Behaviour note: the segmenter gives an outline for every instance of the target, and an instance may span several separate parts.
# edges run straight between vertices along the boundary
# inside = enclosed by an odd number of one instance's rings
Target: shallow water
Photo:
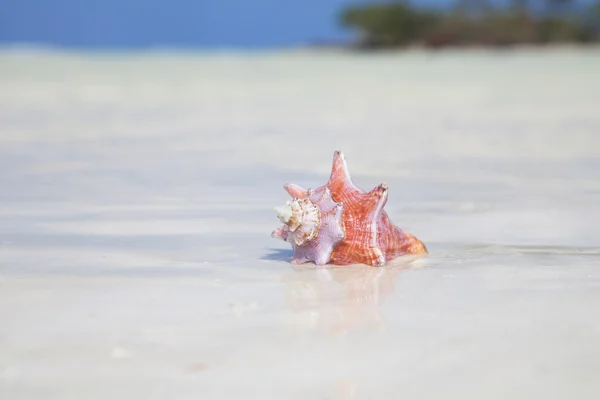
[[[600,394],[600,174],[600,50],[555,49],[538,51],[409,53],[362,56],[331,53],[193,54],[95,54],[5,51],[0,53],[0,247],[0,397],[10,399],[165,399],[307,399],[433,398],[596,399]],[[334,148],[343,150],[355,183],[367,190],[385,180],[391,189],[386,209],[392,220],[427,243],[431,256],[413,263],[401,259],[386,267],[292,268],[290,247],[269,237],[278,222],[271,207],[287,200],[281,185],[290,181],[310,188],[327,180]]]

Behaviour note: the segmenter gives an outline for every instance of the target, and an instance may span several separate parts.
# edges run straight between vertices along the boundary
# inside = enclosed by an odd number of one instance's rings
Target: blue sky
[[[207,48],[247,48],[288,46],[323,40],[339,40],[350,37],[350,33],[338,26],[337,15],[344,5],[375,0],[0,0],[0,44],[22,43],[90,48],[138,48],[153,47],[176,48],[200,47]],[[412,4],[451,4],[456,0],[412,0]],[[530,3],[541,4],[547,0],[529,0]],[[575,0],[579,3],[589,3],[596,0]],[[490,0],[497,3],[505,3],[511,0]]]
[[[78,47],[262,47],[294,45],[314,40],[336,40],[344,37],[344,32],[336,23],[337,14],[344,4],[349,4],[352,0],[0,0],[0,43],[28,43]]]

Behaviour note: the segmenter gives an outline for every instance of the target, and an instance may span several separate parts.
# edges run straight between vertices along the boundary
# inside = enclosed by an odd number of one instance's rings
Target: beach
[[[85,52],[31,49],[0,50],[0,397],[4,399],[395,399],[399,398],[516,399],[596,399],[600,394],[600,110],[600,51],[596,48],[415,51],[363,54],[338,51],[186,52]],[[367,191],[384,181],[390,186],[386,210],[393,222],[425,242],[431,254],[414,262],[400,259],[382,268],[359,266],[318,268],[313,264],[293,267],[291,246],[269,236],[280,223],[273,208],[289,199],[282,186],[289,182],[313,189],[327,182],[335,149],[343,151],[354,183]]]

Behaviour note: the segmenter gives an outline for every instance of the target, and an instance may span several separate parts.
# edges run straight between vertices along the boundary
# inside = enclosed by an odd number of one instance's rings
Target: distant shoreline
[[[538,44],[525,43],[500,46],[490,45],[467,44],[435,47],[419,44],[397,47],[373,48],[365,48],[352,43],[310,43],[276,47],[245,48],[241,47],[224,47],[220,48],[163,46],[151,47],[82,47],[47,45],[17,44],[0,44],[0,55],[15,54],[29,55],[42,54],[51,54],[76,55],[80,54],[99,55],[105,54],[116,55],[122,54],[133,55],[143,55],[166,54],[179,55],[210,54],[259,54],[304,52],[319,53],[333,53],[363,55],[394,54],[417,52],[429,53],[482,51],[499,52],[517,52],[530,51],[534,52],[547,51],[574,50],[600,50],[600,43],[596,42],[586,43],[560,43]]]
[[[334,43],[310,43],[306,45],[297,46],[306,49],[327,50],[329,49],[356,52],[372,53],[385,52],[399,52],[415,50],[434,51],[439,51],[456,49],[457,50],[464,49],[468,50],[473,49],[511,50],[530,49],[578,48],[600,48],[600,42],[590,42],[586,43],[578,42],[567,42],[563,43],[520,43],[496,45],[471,43],[447,45],[443,46],[432,46],[418,43],[410,45],[394,47],[370,47],[355,43],[344,44]]]

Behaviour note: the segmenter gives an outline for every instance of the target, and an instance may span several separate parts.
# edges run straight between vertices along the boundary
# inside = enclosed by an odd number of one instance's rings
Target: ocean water
[[[597,399],[600,392],[600,50],[563,48],[541,50],[412,52],[363,55],[333,52],[225,53],[83,53],[12,49],[0,52],[0,395],[1,399],[439,399]],[[327,181],[334,149],[343,150],[355,184],[368,190],[385,180],[391,188],[386,209],[393,222],[426,242],[431,255],[412,263],[402,259],[382,268],[359,266],[330,268],[292,267],[290,246],[269,236],[278,223],[273,207],[287,200],[281,185],[289,181],[313,189]]]

